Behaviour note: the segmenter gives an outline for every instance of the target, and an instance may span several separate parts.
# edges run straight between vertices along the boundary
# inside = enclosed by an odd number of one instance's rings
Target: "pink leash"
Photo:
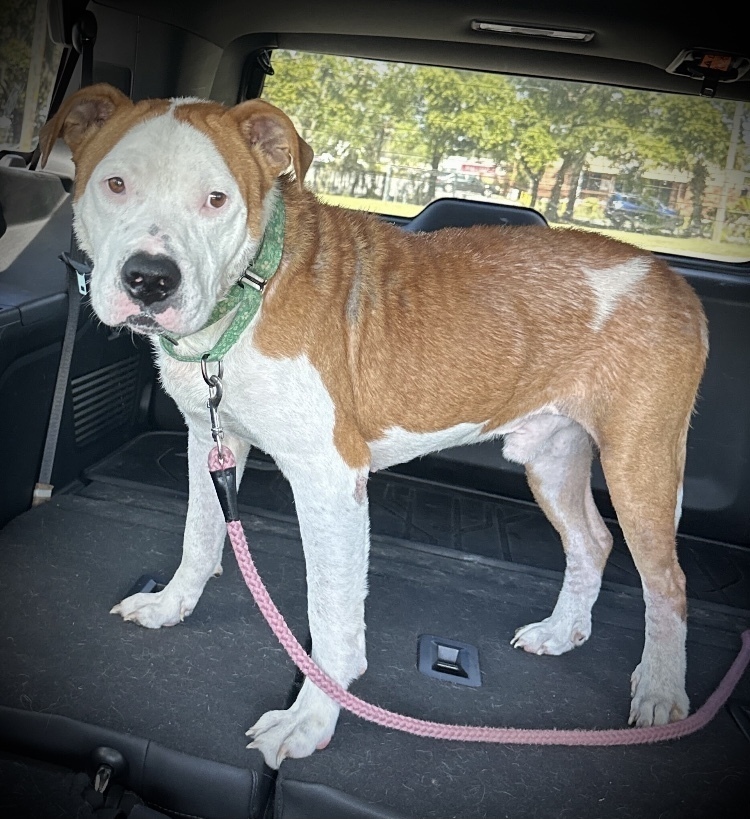
[[[547,730],[470,726],[438,723],[397,714],[366,702],[350,693],[318,667],[297,640],[273,602],[259,575],[250,553],[241,522],[237,519],[228,519],[227,529],[242,575],[255,601],[276,637],[299,669],[317,686],[342,707],[359,717],[385,727],[420,736],[457,741],[511,744],[605,746],[651,743],[687,736],[706,726],[724,705],[742,676],[750,660],[750,629],[743,631],[741,649],[718,687],[697,711],[683,720],[663,726],[593,730]],[[216,484],[218,474],[235,469],[235,460],[231,451],[224,445],[220,461],[217,447],[212,450],[209,456],[209,468]],[[227,512],[221,492],[217,488],[227,517]],[[237,518],[235,497],[232,511]]]

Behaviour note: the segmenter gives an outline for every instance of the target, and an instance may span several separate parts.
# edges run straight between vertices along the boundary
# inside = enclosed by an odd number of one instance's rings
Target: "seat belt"
[[[68,273],[68,310],[61,352],[39,475],[33,491],[31,505],[35,507],[49,501],[54,487],[51,481],[64,407],[80,312],[81,301],[88,291],[88,277],[91,270],[72,233],[70,252],[64,252],[58,257],[66,266]],[[97,31],[96,20],[91,12],[86,11],[73,29],[74,52],[81,55],[81,87],[93,84],[93,49]],[[58,107],[65,93],[65,88],[56,88],[52,95]],[[58,79],[65,77],[66,83],[72,71],[58,72]],[[51,105],[49,117],[54,113]]]

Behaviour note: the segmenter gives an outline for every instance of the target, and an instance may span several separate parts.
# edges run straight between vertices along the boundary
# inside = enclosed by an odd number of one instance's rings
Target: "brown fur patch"
[[[283,113],[269,104],[259,100],[252,100],[229,109],[218,103],[204,101],[177,105],[174,111],[175,118],[191,125],[208,136],[217,148],[238,183],[248,211],[248,228],[253,236],[259,237],[262,229],[263,203],[280,172],[284,171],[289,163],[293,164],[300,186],[312,158],[312,151],[297,135],[291,122]],[[280,120],[271,134],[263,138],[262,124],[270,120],[269,111],[276,112]]]
[[[65,100],[59,111],[43,128],[40,138],[42,146],[42,166],[44,165],[58,137],[62,137],[71,150],[76,169],[75,200],[81,196],[93,171],[102,160],[133,127],[168,110],[170,104],[168,100],[145,100],[134,105],[128,98],[116,89],[106,84],[98,84],[83,88]]]
[[[306,354],[319,371],[337,407],[336,445],[352,467],[365,465],[366,444],[396,425],[412,432],[433,432],[464,422],[484,423],[488,431],[543,405],[552,403],[581,423],[599,440],[617,432],[611,428],[613,410],[663,417],[665,402],[680,408],[667,414],[686,418],[706,359],[701,339],[702,307],[689,285],[655,258],[632,246],[592,233],[529,227],[454,229],[421,235],[408,234],[373,216],[331,208],[286,184],[284,188],[288,222],[283,274],[273,278],[254,339],[265,354],[282,358]],[[651,270],[621,300],[600,331],[591,326],[596,304],[580,266],[604,271],[631,259],[652,258]]]
[[[253,236],[259,237],[262,229],[263,201],[275,182],[275,177],[263,160],[259,149],[254,150],[249,148],[238,126],[225,118],[228,109],[219,103],[205,102],[198,102],[179,105],[174,109],[174,115],[177,120],[190,124],[210,138],[218,150],[237,182],[247,207],[248,215],[248,228]]]

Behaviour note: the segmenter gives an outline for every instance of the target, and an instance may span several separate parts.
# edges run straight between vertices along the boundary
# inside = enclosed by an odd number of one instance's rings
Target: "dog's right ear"
[[[62,137],[74,155],[84,142],[88,140],[112,115],[120,107],[125,105],[132,106],[131,100],[116,88],[105,83],[84,87],[65,100],[55,115],[43,127],[40,132],[41,166],[45,165],[57,138]]]

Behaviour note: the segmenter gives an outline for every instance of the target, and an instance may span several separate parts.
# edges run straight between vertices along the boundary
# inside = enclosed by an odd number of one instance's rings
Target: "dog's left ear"
[[[241,134],[249,145],[257,146],[262,152],[274,176],[281,175],[292,163],[298,184],[302,188],[303,181],[314,155],[312,148],[300,137],[289,117],[276,107],[264,101],[255,99],[240,104],[230,109],[227,113],[239,126]]]

